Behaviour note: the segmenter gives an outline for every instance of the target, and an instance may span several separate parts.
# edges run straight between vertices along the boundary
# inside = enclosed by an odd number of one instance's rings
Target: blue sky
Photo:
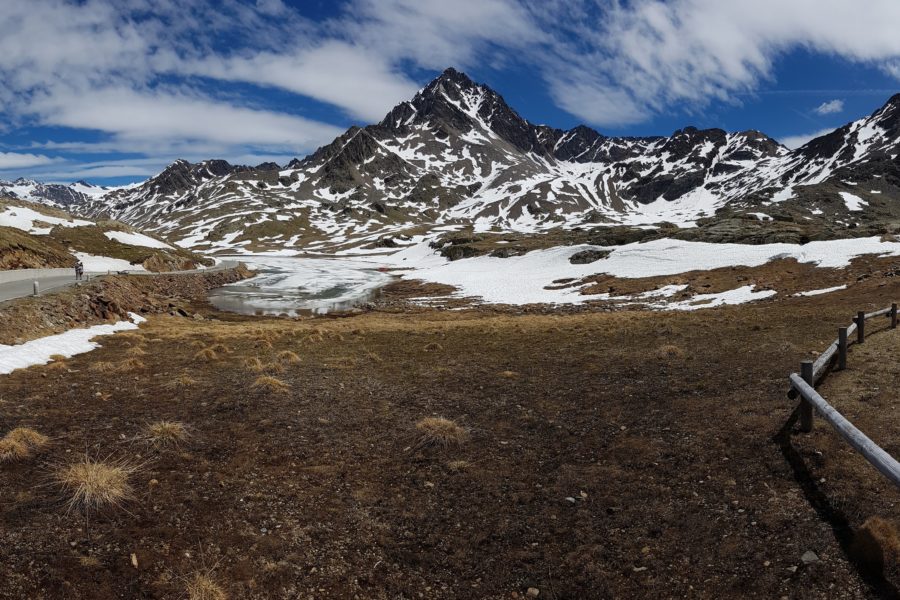
[[[332,140],[350,125],[376,122],[395,104],[407,98],[449,65],[498,90],[526,119],[563,128],[585,123],[609,135],[666,135],[686,125],[734,130],[759,129],[791,146],[872,112],[900,89],[900,1],[869,0],[864,11],[855,0],[379,0],[5,0],[0,35],[0,178],[32,177],[45,181],[86,180],[107,185],[146,179],[175,159],[224,158],[235,163],[286,162]]]

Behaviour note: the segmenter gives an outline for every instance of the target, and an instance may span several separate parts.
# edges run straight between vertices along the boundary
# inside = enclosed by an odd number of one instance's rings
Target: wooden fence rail
[[[896,486],[900,487],[900,464],[892,457],[852,424],[823,398],[815,389],[815,385],[821,382],[835,361],[839,370],[845,369],[847,365],[848,336],[857,333],[857,344],[865,343],[865,320],[885,315],[891,318],[891,328],[896,328],[898,321],[898,306],[895,302],[890,307],[869,313],[860,310],[850,326],[838,328],[838,338],[814,361],[802,361],[800,374],[794,373],[789,376],[791,387],[788,394],[790,398],[801,397],[799,409],[800,431],[811,432],[814,422],[814,415],[816,411],[855,449],[878,470],[892,481]]]

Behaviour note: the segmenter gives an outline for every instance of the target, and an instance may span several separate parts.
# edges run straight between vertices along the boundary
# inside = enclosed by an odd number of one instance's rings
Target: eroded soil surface
[[[521,598],[533,587],[545,598],[780,598],[864,598],[894,594],[892,569],[869,570],[851,555],[849,536],[870,516],[896,522],[898,492],[850,451],[820,420],[813,434],[774,439],[796,404],[786,398],[787,375],[814,350],[823,350],[855,311],[877,309],[900,297],[900,279],[880,276],[827,295],[684,313],[582,311],[572,314],[509,314],[498,310],[371,312],[344,318],[294,320],[227,315],[197,304],[205,320],[154,315],[139,330],[102,339],[102,349],[55,364],[0,377],[0,432],[27,425],[53,438],[46,451],[29,460],[0,464],[0,598],[185,598],[185,580],[198,571],[209,572],[235,598]],[[135,496],[123,508],[94,515],[87,530],[81,516],[66,512],[60,490],[51,484],[53,468],[85,454],[129,460],[141,467],[131,478]],[[446,448],[423,446],[415,423],[426,416],[445,416],[468,429],[468,440]],[[155,450],[140,439],[148,423],[164,419],[184,422],[192,436],[177,449]],[[896,391],[884,381],[864,402],[881,406],[879,436],[900,425],[890,410]],[[299,356],[267,371],[289,387],[281,393],[260,390],[253,358],[272,366],[284,350]],[[818,561],[800,560],[810,550]]]

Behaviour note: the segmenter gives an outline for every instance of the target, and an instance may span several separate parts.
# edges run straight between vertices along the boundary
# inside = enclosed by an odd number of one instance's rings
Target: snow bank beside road
[[[74,256],[84,264],[84,268],[86,272],[126,271],[126,270],[135,271],[146,271],[143,266],[139,264],[133,265],[126,260],[102,256],[97,256],[79,252],[73,252]]]
[[[94,326],[87,328],[69,330],[61,334],[53,335],[12,346],[0,345],[0,374],[8,374],[15,370],[49,363],[52,355],[59,354],[68,357],[87,352],[96,348],[101,344],[90,340],[98,336],[109,335],[119,331],[134,329],[138,328],[138,324],[146,320],[135,313],[129,313],[130,321],[120,321],[114,324]]]

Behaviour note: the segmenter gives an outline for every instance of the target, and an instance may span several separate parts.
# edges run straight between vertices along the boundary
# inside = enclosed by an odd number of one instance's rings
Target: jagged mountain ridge
[[[759,131],[732,132],[686,127],[667,137],[607,137],[583,125],[566,131],[527,122],[498,93],[449,68],[409,100],[394,107],[379,124],[353,128],[307,157],[294,160],[281,170],[270,164],[252,168],[215,161],[173,163],[162,173],[138,186],[83,197],[74,210],[91,217],[109,216],[168,236],[183,245],[200,249],[323,249],[368,242],[394,233],[471,225],[477,229],[532,231],[621,223],[643,225],[669,221],[684,224],[721,212],[760,215],[791,209],[794,219],[828,218],[836,224],[851,226],[871,213],[893,216],[892,201],[900,184],[896,160],[900,141],[900,94],[873,114],[791,151]],[[856,210],[842,199],[841,192],[858,195],[865,210]]]

